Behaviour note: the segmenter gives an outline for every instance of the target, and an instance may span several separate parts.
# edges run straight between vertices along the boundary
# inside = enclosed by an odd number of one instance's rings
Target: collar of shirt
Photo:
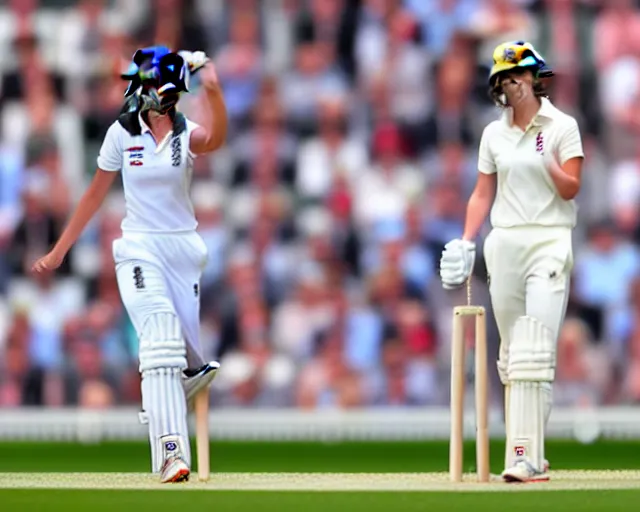
[[[162,141],[157,142],[157,146],[155,150],[156,154],[161,152],[167,144],[173,134],[173,130],[170,130],[167,134]],[[151,129],[145,121],[142,115],[142,111],[138,115],[138,119],[140,124],[141,130],[141,134],[149,133],[155,138]]]
[[[148,133],[152,133],[150,128],[146,122],[145,121],[142,115],[141,111],[138,115],[138,119],[141,129],[141,133],[143,134]]]
[[[549,99],[543,97],[541,100],[541,104],[540,108],[530,123],[528,128],[532,126],[541,126],[546,122],[553,120],[555,116],[555,108]],[[503,114],[503,119],[508,127],[513,127],[513,108],[507,108]]]

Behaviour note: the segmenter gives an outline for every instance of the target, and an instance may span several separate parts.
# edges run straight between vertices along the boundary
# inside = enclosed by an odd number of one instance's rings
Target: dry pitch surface
[[[447,473],[391,473],[387,474],[337,473],[216,473],[205,483],[198,482],[194,475],[191,482],[182,484],[162,485],[150,474],[128,473],[0,473],[0,489],[146,489],[207,491],[226,490],[248,491],[253,490],[286,491],[529,491],[607,489],[640,489],[640,471],[553,471],[550,482],[524,485],[520,484],[505,484],[496,476],[492,476],[492,482],[482,484],[474,481],[475,474],[465,475],[464,482],[459,484],[449,483]]]

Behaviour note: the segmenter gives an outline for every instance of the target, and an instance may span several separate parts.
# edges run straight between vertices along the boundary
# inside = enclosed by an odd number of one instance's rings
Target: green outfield
[[[211,464],[213,472],[361,472],[382,473],[405,472],[433,472],[446,471],[448,464],[448,441],[412,442],[334,442],[326,443],[304,442],[234,442],[222,441],[211,443]],[[144,443],[109,443],[96,444],[54,443],[0,443],[0,472],[146,472],[149,464],[148,444]],[[601,441],[586,446],[573,441],[548,441],[546,450],[553,469],[640,469],[640,441]],[[504,454],[504,443],[491,441],[492,472],[500,472]],[[465,471],[474,470],[474,443],[465,443]]]
[[[546,511],[577,511],[584,512],[607,511],[613,512],[634,510],[640,496],[639,491],[561,491],[550,493],[539,493],[535,500],[523,498],[522,493],[465,493],[457,494],[441,492],[423,493],[368,493],[362,492],[340,493],[333,492],[313,493],[291,492],[236,492],[222,491],[214,493],[167,493],[148,491],[67,491],[56,490],[35,492],[34,491],[0,491],[0,502],[4,511],[88,511],[93,512],[154,511],[170,511],[205,510],[215,512],[239,511],[276,512],[290,511],[321,512],[357,511],[380,512],[446,511],[450,512],[503,511],[533,512]]]
[[[206,507],[216,511],[299,511],[310,512],[332,510],[364,511],[463,510],[543,510],[547,512],[571,510],[600,511],[633,510],[640,501],[640,441],[601,441],[587,446],[573,442],[550,441],[546,452],[558,477],[549,484],[508,486],[499,483],[476,484],[471,481],[453,487],[447,480],[448,442],[373,442],[291,443],[215,442],[211,444],[212,478],[208,485],[193,482],[183,485],[161,486],[146,472],[148,468],[148,446],[144,443],[113,443],[91,444],[59,443],[0,443],[0,511],[36,510],[40,511],[71,510],[109,511],[174,510],[178,507]],[[502,443],[492,442],[492,473],[500,472],[504,448]],[[474,446],[465,445],[465,471],[473,472]],[[596,474],[579,470],[600,470]]]

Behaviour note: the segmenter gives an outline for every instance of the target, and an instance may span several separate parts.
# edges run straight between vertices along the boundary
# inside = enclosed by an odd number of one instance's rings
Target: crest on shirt
[[[129,156],[129,166],[142,166],[143,162],[144,152],[143,154],[144,146],[133,146],[126,149],[125,152],[127,152]]]
[[[538,132],[537,136],[536,137],[536,152],[540,154],[544,154],[544,141],[542,132]]]

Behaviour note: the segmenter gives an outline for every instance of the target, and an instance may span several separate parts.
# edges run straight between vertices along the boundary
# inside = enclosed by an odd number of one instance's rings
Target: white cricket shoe
[[[513,466],[504,470],[502,474],[503,480],[508,483],[544,482],[549,480],[548,465],[548,461],[545,460],[543,464],[543,472],[537,469],[526,459],[520,459],[515,462]]]
[[[161,438],[161,442],[163,451],[164,462],[160,471],[160,479],[161,483],[175,483],[188,481],[190,474],[190,469],[183,457],[182,451],[180,447],[179,437],[174,435],[166,435]]]
[[[192,412],[194,405],[194,399],[197,393],[203,389],[209,386],[214,379],[220,366],[219,362],[212,361],[198,368],[192,369],[185,369],[183,372],[183,387],[185,392],[188,410]]]
[[[165,461],[161,469],[160,474],[161,483],[176,483],[188,481],[190,474],[190,469],[184,460],[180,457],[168,457]]]

